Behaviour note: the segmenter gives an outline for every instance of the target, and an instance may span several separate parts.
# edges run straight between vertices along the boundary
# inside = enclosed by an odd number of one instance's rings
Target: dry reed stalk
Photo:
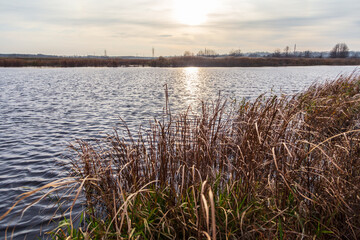
[[[360,133],[358,129],[360,112],[360,78],[355,75],[347,78],[341,77],[335,81],[316,86],[311,86],[307,91],[292,97],[261,96],[253,102],[241,102],[235,109],[227,110],[228,105],[220,100],[214,103],[203,104],[199,115],[191,115],[189,109],[184,113],[152,123],[150,132],[139,132],[137,140],[133,138],[129,129],[125,127],[126,136],[120,136],[117,132],[102,141],[101,145],[92,145],[83,141],[78,142],[71,147],[78,155],[72,160],[73,176],[82,188],[86,201],[88,218],[91,222],[83,235],[91,238],[124,239],[130,238],[169,239],[207,238],[228,239],[271,239],[278,238],[291,239],[334,238],[355,239],[360,237]]]

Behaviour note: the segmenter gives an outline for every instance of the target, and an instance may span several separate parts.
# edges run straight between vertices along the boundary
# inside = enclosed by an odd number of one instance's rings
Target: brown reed
[[[135,58],[89,58],[69,57],[35,58],[0,58],[0,67],[82,67],[130,67],[137,66],[168,67],[240,67],[285,66],[304,66],[327,65],[360,65],[360,58],[347,58],[343,59],[339,58],[289,58],[261,57],[257,58],[243,57],[193,57],[161,57],[153,59]]]
[[[222,100],[208,104],[203,103],[201,113],[195,117],[188,112],[152,123],[150,132],[139,132],[139,137],[135,140],[127,130],[128,136],[121,136],[117,133],[103,140],[101,145],[92,145],[81,140],[71,147],[79,154],[73,161],[74,178],[95,180],[86,180],[83,187],[89,216],[88,235],[98,239],[136,239],[187,239],[191,238],[226,239],[324,239],[328,238],[355,239],[360,238],[360,146],[359,142],[360,78],[354,75],[349,77],[339,77],[336,81],[310,87],[307,91],[292,97],[260,97],[253,102],[243,102],[231,107]]]
[[[312,86],[307,90],[294,96],[260,96],[254,101],[229,104],[220,99],[213,103],[203,103],[200,114],[190,114],[191,110],[153,122],[150,131],[139,131],[135,139],[127,127],[120,135],[117,131],[96,145],[83,141],[78,141],[70,147],[78,154],[72,161],[72,173],[85,197],[86,217],[81,228],[75,230],[71,222],[71,231],[66,232],[60,227],[52,232],[54,239],[330,239],[360,239],[360,131],[359,127],[360,101],[360,76],[354,74],[348,77],[340,77],[334,81]]]

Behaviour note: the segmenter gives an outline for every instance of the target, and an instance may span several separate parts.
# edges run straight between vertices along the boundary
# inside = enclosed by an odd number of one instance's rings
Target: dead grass
[[[336,58],[278,58],[273,57],[261,58],[237,57],[219,57],[215,58],[209,57],[161,57],[154,59],[140,59],[110,58],[81,58],[69,57],[57,58],[0,58],[0,67],[81,67],[122,67],[139,66],[162,67],[248,67],[277,66],[304,66],[327,65],[360,65],[360,58],[348,58],[344,59]]]
[[[70,147],[78,154],[72,161],[73,175],[86,199],[86,216],[82,228],[65,232],[60,228],[52,233],[55,239],[143,239],[340,239],[360,239],[360,131],[359,127],[360,101],[360,76],[353,75],[320,85],[314,85],[304,92],[292,97],[259,97],[256,101],[239,103],[232,105],[220,100],[214,103],[203,103],[202,112],[194,117],[189,110],[176,116],[171,116],[151,124],[151,131],[140,131],[137,138],[133,138],[129,130],[120,135],[116,132],[96,145],[79,140]]]

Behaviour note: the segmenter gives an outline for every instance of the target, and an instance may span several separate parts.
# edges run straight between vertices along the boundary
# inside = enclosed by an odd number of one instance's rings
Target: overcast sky
[[[232,49],[240,49],[244,52],[267,51],[272,52],[276,49],[283,49],[288,45],[291,49],[296,43],[298,51],[329,51],[337,42],[345,42],[351,50],[360,50],[360,0],[170,0],[16,0],[0,0],[0,53],[36,53],[66,55],[86,55],[90,54],[103,55],[106,48],[108,55],[128,55],[151,56],[152,47],[155,47],[155,56],[182,55],[186,49],[195,53],[204,48],[212,49],[219,53],[227,53]]]

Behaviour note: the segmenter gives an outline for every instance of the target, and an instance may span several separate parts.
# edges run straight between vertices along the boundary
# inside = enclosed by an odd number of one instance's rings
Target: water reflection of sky
[[[199,68],[195,67],[189,67],[183,69],[183,73],[185,78],[185,85],[187,92],[190,96],[195,96],[199,91]]]
[[[192,110],[196,110],[200,105],[201,101],[211,101],[215,100],[220,96],[229,100],[240,100],[244,98],[248,100],[253,100],[261,94],[293,94],[304,89],[315,82],[320,82],[326,79],[333,79],[340,73],[351,73],[356,67],[328,67],[305,67],[267,68],[202,68],[194,67],[171,69],[163,69],[158,73],[165,74],[163,79],[168,84],[170,105],[172,112],[184,111],[188,106],[192,105]]]
[[[211,92],[214,90],[213,82],[208,76],[206,69],[194,67],[184,68],[178,69],[175,74],[175,78],[172,83],[171,88],[171,94],[170,98],[171,102],[171,106],[174,110],[178,110],[185,109],[191,105],[194,110],[202,100],[206,101],[210,99]]]

